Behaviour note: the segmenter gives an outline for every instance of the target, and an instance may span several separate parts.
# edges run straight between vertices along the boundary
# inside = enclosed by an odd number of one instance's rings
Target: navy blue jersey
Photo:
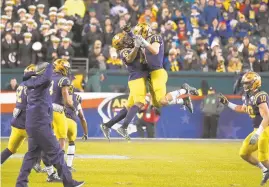
[[[52,96],[52,102],[56,104],[58,104],[64,106],[64,103],[62,93],[62,87],[68,86],[69,87],[71,83],[68,77],[64,76],[59,73],[54,72],[52,76],[52,82],[51,80],[52,87],[51,85],[50,93]]]
[[[269,98],[267,93],[263,91],[256,91],[258,92],[253,92],[255,93],[251,95],[245,94],[242,97],[243,103],[246,107],[246,111],[249,115],[253,122],[253,126],[254,128],[258,128],[260,126],[262,119],[263,119],[261,115],[260,116],[259,108],[258,106],[263,103],[267,103],[268,107],[269,105]]]
[[[152,44],[156,42],[160,44],[159,53],[155,55],[150,52],[146,47],[145,51],[145,55],[146,61],[148,65],[150,71],[158,70],[159,69],[163,68],[164,52],[164,43],[162,37],[160,35],[154,34],[155,35],[151,35],[147,40],[150,44]]]
[[[79,106],[81,104],[82,100],[81,96],[77,95],[78,94],[73,94],[72,97],[73,101],[73,105],[76,110],[75,111],[71,108],[70,107],[66,107],[65,113],[66,117],[71,119],[75,121],[77,120],[78,110],[80,109]]]
[[[22,82],[18,87],[16,90],[16,105],[13,113],[13,117],[11,121],[11,125],[17,128],[21,129],[25,129],[26,110],[27,102],[27,93],[26,95],[27,88],[24,84],[24,82]]]
[[[120,53],[120,56],[122,60],[125,64],[129,73],[129,81],[148,76],[148,67],[145,61],[145,59],[142,51],[140,48],[139,51],[138,50],[137,55],[133,61],[133,62],[128,63],[126,57],[127,59],[128,54],[131,53],[132,49],[130,48],[125,48],[127,49],[123,49]]]
[[[27,88],[27,98],[26,119],[26,128],[29,127],[36,127],[42,125],[46,125],[51,124],[52,120],[52,102],[49,90],[50,90],[51,83],[51,79],[53,71],[52,64],[49,64],[43,74],[33,77],[32,76],[29,80],[25,81],[25,85]]]

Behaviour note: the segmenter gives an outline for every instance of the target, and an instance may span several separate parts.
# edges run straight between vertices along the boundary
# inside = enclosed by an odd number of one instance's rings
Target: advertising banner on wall
[[[156,138],[201,138],[203,125],[203,115],[200,109],[200,105],[203,98],[201,97],[196,97],[193,99],[194,109],[194,114],[190,114],[183,106],[177,105],[169,106],[161,108],[161,116],[156,126]],[[83,99],[82,106],[88,125],[89,135],[91,137],[104,137],[99,126],[101,123],[106,122],[112,118],[124,107],[127,102],[128,95],[124,94],[106,93],[79,93]],[[225,139],[241,139],[246,137],[252,130],[252,123],[247,114],[239,114],[227,108],[221,113],[218,128],[218,138]],[[12,115],[13,108],[15,107],[15,93],[2,93],[0,98],[1,104],[1,137],[8,137],[10,134],[10,122]],[[140,114],[138,114],[132,121],[128,129],[131,137],[137,137],[135,122]],[[82,136],[83,132],[80,124],[78,120],[78,135]],[[239,104],[241,103],[241,99],[231,99],[232,102]],[[111,135],[113,137],[120,137],[113,129]],[[112,127],[116,129],[122,125],[122,121]]]

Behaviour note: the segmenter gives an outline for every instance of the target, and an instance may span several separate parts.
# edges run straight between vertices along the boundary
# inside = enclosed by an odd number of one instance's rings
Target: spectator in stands
[[[187,71],[194,70],[198,71],[200,68],[198,56],[194,50],[190,49],[191,50],[187,50],[187,52],[185,56],[184,57],[183,68],[186,72],[187,69]]]
[[[10,82],[7,86],[5,90],[8,91],[16,91],[16,90],[18,87],[19,86],[17,82],[16,78],[12,78],[10,81]]]
[[[62,41],[62,45],[63,46],[59,47],[58,51],[58,55],[60,58],[68,60],[72,65],[72,59],[74,56],[74,50],[72,46],[71,45],[71,40],[68,38],[63,38]]]
[[[15,40],[10,32],[6,32],[4,37],[1,42],[1,63],[2,67],[7,68],[12,68],[16,67],[17,57],[17,44]]]
[[[115,48],[110,48],[109,53],[109,57],[106,61],[106,69],[122,69],[123,67],[123,63],[122,61],[118,56],[117,52]]]
[[[236,25],[234,29],[235,31],[235,35],[238,39],[243,40],[244,37],[250,35],[253,30],[253,28],[250,23],[246,21],[245,16],[243,14],[239,14],[239,21]]]
[[[260,7],[258,12],[257,13],[256,19],[258,26],[258,31],[261,36],[265,36],[265,37],[267,36],[268,38],[269,32],[269,15],[268,6],[264,3],[262,3]]]
[[[244,37],[243,42],[239,47],[238,50],[241,54],[241,57],[242,55],[244,61],[246,61],[248,58],[249,54],[249,50],[253,50],[254,51],[256,50],[256,46],[251,43],[250,44],[249,37],[245,36],[247,37]]]
[[[180,54],[177,54],[177,50],[172,48],[172,49],[169,50],[169,54],[164,61],[164,67],[166,70],[167,71],[177,72],[181,70],[182,68],[182,67],[181,63],[177,57]]]
[[[94,24],[93,23],[90,27],[90,32],[89,32],[84,36],[85,40],[84,40],[86,43],[88,47],[88,48],[92,46],[96,40],[98,40],[102,41],[103,44],[103,35],[98,29],[97,31],[97,26]]]
[[[125,7],[123,2],[121,1],[123,0],[115,0],[115,6],[112,7],[110,13],[111,15],[115,17],[117,16],[121,16],[127,13],[128,13],[128,11],[126,7]]]
[[[210,27],[214,19],[217,19],[219,22],[221,18],[221,14],[220,9],[215,6],[215,4],[214,0],[209,0],[208,3],[208,5],[204,8],[203,15],[204,19],[207,25],[208,24]]]
[[[104,35],[104,44],[107,45],[111,45],[112,43],[112,39],[114,35],[113,29],[112,25],[107,25],[105,26]]]
[[[32,63],[32,41],[31,43],[32,34],[30,33],[24,33],[24,40],[19,44],[18,55],[18,62],[17,60],[18,67],[26,67]]]
[[[268,72],[269,70],[269,52],[268,52],[264,54],[263,58],[260,63],[262,73],[263,72]]]
[[[243,71],[248,70],[254,71],[256,72],[260,72],[261,70],[260,63],[257,58],[255,54],[255,53],[254,49],[250,50],[249,50],[247,58],[247,60],[244,60],[243,63]]]
[[[59,58],[58,54],[60,39],[56,37],[53,37],[51,41],[52,41],[52,45],[49,46],[47,50],[47,54],[46,57],[48,62],[51,63],[57,59],[58,58]]]
[[[200,56],[200,63],[201,71],[204,72],[209,72],[208,61],[207,57],[207,53],[202,53]]]
[[[39,32],[35,29],[35,21],[32,19],[28,19],[27,22],[27,27],[26,31],[32,34],[32,42],[36,42],[40,40]]]
[[[231,58],[229,62],[228,63],[228,69],[227,67],[228,72],[237,72],[237,73],[242,71],[242,64],[239,58]]]
[[[18,22],[17,22],[13,24],[13,37],[15,40],[17,44],[21,44],[23,41],[23,33],[21,32],[22,28],[22,24]]]
[[[135,26],[137,23],[138,15],[140,14],[141,8],[140,3],[139,5],[138,0],[128,0],[128,3],[127,8],[130,15],[130,20],[131,26]]]
[[[170,20],[171,20],[172,15],[171,11],[170,13],[168,8],[164,8],[163,10],[162,8],[162,12],[160,16],[158,17],[157,22],[161,25],[163,25]]]
[[[224,110],[224,106],[223,104],[219,102],[219,97],[215,90],[211,87],[210,88],[208,91],[208,94],[204,99],[201,104],[201,110],[204,115],[203,126],[203,131],[202,138],[216,138],[217,136],[217,132],[219,117],[220,113]]]
[[[149,23],[156,22],[156,16],[154,16],[150,8],[147,7],[146,9],[145,7],[144,14],[141,15],[138,21],[138,23]]]

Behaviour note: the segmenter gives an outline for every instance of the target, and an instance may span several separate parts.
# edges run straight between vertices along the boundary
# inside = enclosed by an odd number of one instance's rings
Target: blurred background
[[[128,75],[124,65],[115,49],[111,47],[111,38],[120,31],[120,27],[130,22],[133,27],[138,23],[146,22],[152,26],[154,32],[162,35],[165,45],[165,51],[164,66],[169,74],[168,91],[178,88],[182,83],[187,82],[198,88],[200,95],[207,97],[208,93],[216,93],[221,92],[228,95],[236,103],[240,103],[240,88],[234,84],[244,72],[252,70],[262,75],[263,89],[269,93],[269,21],[268,0],[65,0],[2,0],[1,7],[1,92],[14,92],[22,79],[23,69],[31,63],[37,64],[45,61],[52,62],[58,58],[64,58],[70,61],[76,79],[72,82],[79,92],[91,92],[128,93],[127,79]],[[156,137],[203,137],[242,138],[251,130],[251,123],[245,115],[240,116],[218,106],[218,113],[212,114],[205,105],[204,97],[199,97],[194,100],[196,112],[193,117],[186,113],[184,109],[173,106],[163,110],[157,124]],[[213,131],[207,130],[203,123],[209,114],[214,115],[219,127],[213,127]],[[102,120],[95,108],[95,112],[85,105],[88,118],[97,124]],[[3,116],[5,127],[5,134],[9,133],[8,126],[9,114],[8,112]],[[102,136],[96,127],[90,130],[90,136]],[[183,117],[179,123],[176,111],[181,112]],[[174,126],[170,130],[164,127],[167,125]],[[243,122],[248,125],[249,129],[243,126]],[[211,95],[207,103],[210,104]],[[193,121],[188,121],[190,116]]]

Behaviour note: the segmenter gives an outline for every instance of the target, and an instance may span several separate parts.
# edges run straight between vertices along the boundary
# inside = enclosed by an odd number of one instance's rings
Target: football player
[[[70,65],[68,61],[64,59],[57,59],[57,60],[53,62],[54,67],[54,71],[52,77],[51,85],[50,89],[50,93],[52,97],[53,107],[53,121],[52,126],[56,136],[63,150],[65,149],[65,141],[67,137],[67,133],[68,127],[66,120],[66,117],[64,113],[64,106],[68,106],[74,110],[72,96],[69,95],[69,87],[71,83],[69,78],[68,78],[70,67]]]
[[[144,106],[145,102],[145,97],[147,92],[146,89],[146,83],[148,75],[148,71],[147,66],[142,55],[142,52],[140,48],[141,43],[134,41],[126,32],[122,32],[115,35],[112,40],[112,45],[120,54],[121,58],[127,67],[129,74],[128,84],[130,92],[128,99],[127,106],[119,112],[117,116],[107,123],[101,124],[101,128],[105,136],[105,137],[109,139],[109,129],[115,124],[123,119],[124,121],[122,127],[118,128],[117,131],[118,133],[127,139],[130,139],[127,130],[128,125],[138,112],[140,108]]]
[[[24,82],[22,82],[18,87],[16,90],[16,105],[13,111],[13,117],[11,121],[11,134],[9,138],[8,145],[6,149],[2,151],[1,156],[1,164],[3,164],[11,155],[16,153],[19,148],[27,137],[27,134],[25,130],[25,121],[26,113],[27,97],[26,92],[27,88],[24,86]],[[27,71],[27,67],[24,71],[25,74]]]
[[[247,113],[252,120],[254,129],[245,139],[240,149],[239,156],[240,154],[241,158],[248,162],[248,163],[258,167],[262,170],[263,174],[261,185],[265,184],[269,178],[269,126],[269,99],[268,94],[260,89],[261,85],[261,79],[260,75],[254,72],[248,72],[243,75],[241,82],[243,86],[244,93],[242,97],[243,103],[242,105],[237,105],[229,101],[224,95],[220,94],[220,101],[236,112]],[[258,159],[251,154],[257,150],[258,150]]]
[[[148,24],[144,23],[139,23],[134,27],[132,33],[130,28],[126,27],[124,28],[130,35],[139,40],[142,44],[142,49],[145,55],[145,60],[148,65],[150,78],[149,79],[149,86],[153,101],[153,106],[159,108],[163,106],[174,104],[184,104],[189,109],[192,114],[193,112],[193,106],[189,95],[198,95],[197,89],[192,87],[185,83],[180,89],[166,94],[166,83],[168,79],[167,71],[163,68],[164,50],[164,43],[161,35],[157,34],[153,34],[151,28]]]
[[[64,186],[77,187],[81,187],[85,182],[78,182],[72,179],[72,176],[64,160],[64,152],[61,147],[53,133],[51,129],[52,115],[52,103],[51,99],[50,92],[51,79],[53,71],[52,64],[43,63],[34,67],[30,67],[28,72],[24,76],[25,83],[24,83],[27,88],[27,101],[25,126],[28,137],[28,150],[24,157],[23,161],[18,178],[17,177],[16,187],[23,187],[28,186],[28,177],[42,150],[44,152],[46,160],[56,167],[59,174],[62,177]],[[44,70],[42,74],[37,73],[43,68]]]
[[[88,138],[88,129],[87,124],[81,105],[82,100],[81,96],[77,95],[78,94],[73,93],[73,87],[71,84],[70,89],[70,93],[72,96],[73,101],[73,105],[75,109],[75,111],[71,108],[70,107],[66,107],[65,112],[67,124],[68,125],[67,138],[69,142],[69,145],[67,151],[67,165],[69,170],[71,171],[75,171],[75,170],[72,166],[75,153],[75,141],[77,137],[77,122],[76,124],[77,116],[78,116],[80,120],[84,133],[83,137],[82,138],[83,140],[87,140]]]

